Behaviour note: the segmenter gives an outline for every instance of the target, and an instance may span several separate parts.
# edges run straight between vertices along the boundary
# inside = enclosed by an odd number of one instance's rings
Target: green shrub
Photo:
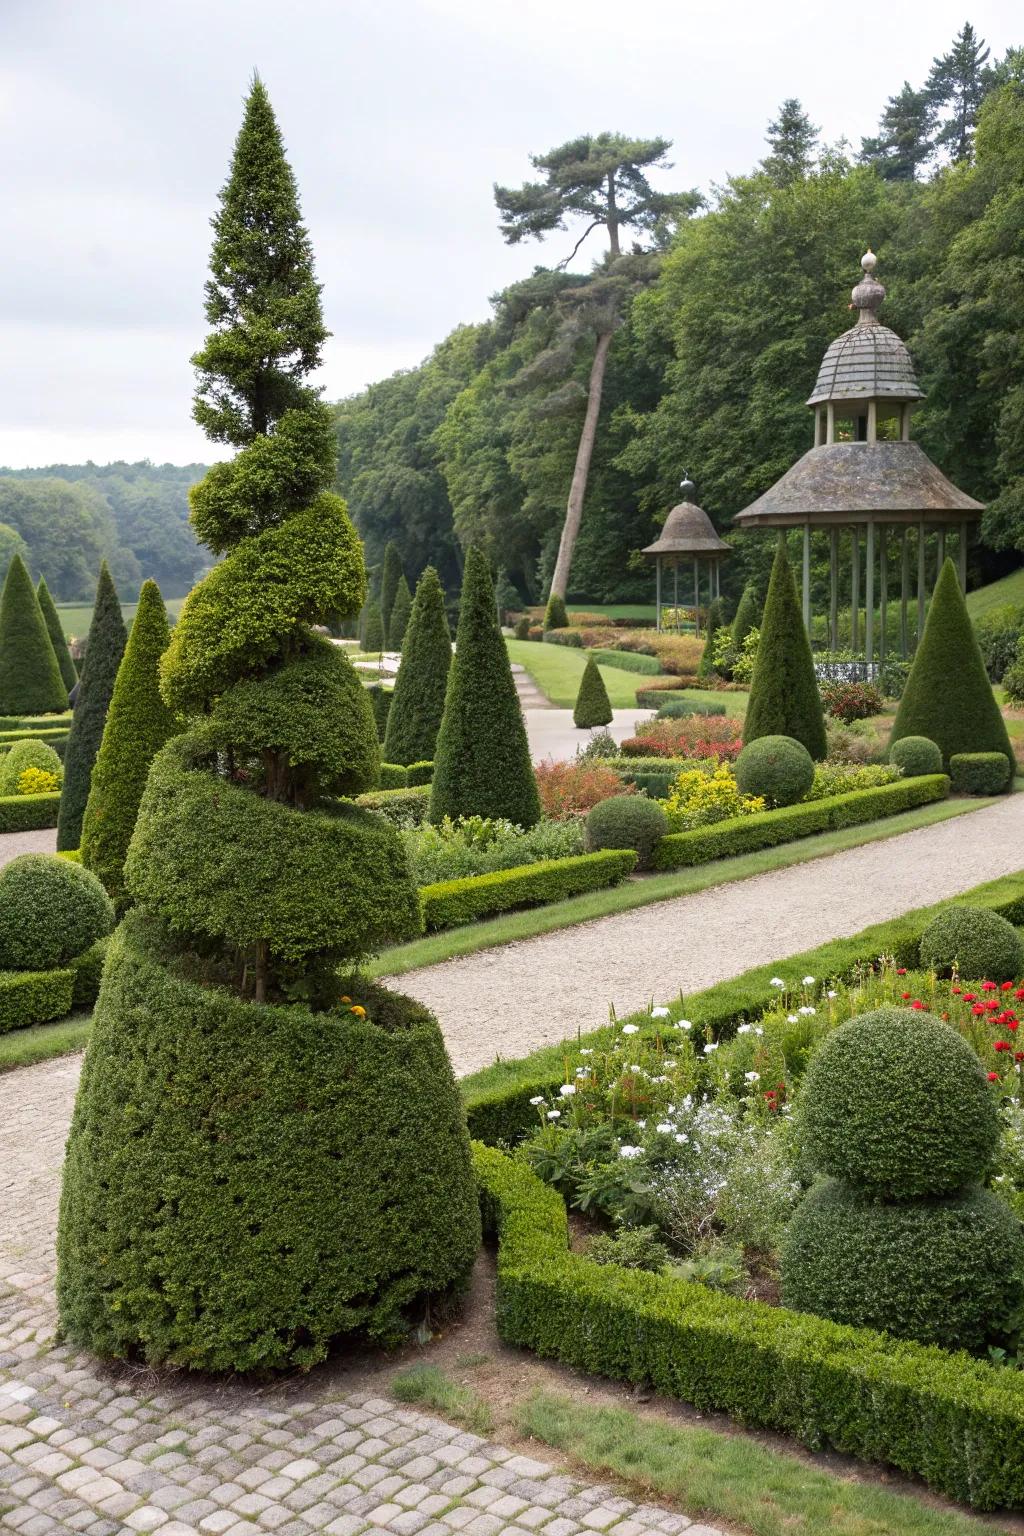
[[[553,592],[549,597],[545,611],[543,622],[544,631],[563,629],[569,627],[569,621],[565,603],[563,598]]]
[[[884,1008],[855,1017],[827,1036],[811,1057],[801,1094],[801,1127],[807,1156],[818,1171],[846,1180],[873,1198],[906,1200],[928,1195],[945,1196],[984,1178],[999,1140],[999,1116],[977,1053],[955,1030],[924,1010]]]
[[[29,795],[18,795],[0,798],[0,833],[18,832],[57,827],[61,797],[59,792]]]
[[[946,768],[953,753],[1000,751],[1006,758],[1012,771],[1015,762],[1005,723],[993,694],[952,561],[947,559],[936,583],[922,636],[899,707],[890,739],[894,742],[908,735],[926,736],[938,744]]]
[[[784,1236],[781,1260],[784,1305],[838,1322],[954,1349],[979,1350],[1021,1299],[1024,1244],[1018,1219],[997,1195],[976,1187],[942,1200],[880,1203],[839,1180],[826,1179],[817,1184],[797,1208]]]
[[[637,706],[644,709],[658,709],[669,698],[682,698],[684,694],[684,688],[679,678],[672,678],[671,685],[664,688],[652,686],[646,687],[638,687],[636,697]]]
[[[901,770],[905,777],[936,774],[942,772],[942,754],[937,744],[923,736],[905,736],[893,743],[889,751],[889,761]]]
[[[101,938],[89,948],[68,962],[68,968],[73,976],[72,1007],[76,1009],[84,1009],[93,1007],[98,995],[109,943],[108,938]]]
[[[367,653],[376,654],[385,651],[385,632],[379,602],[371,599],[367,604],[364,612],[360,640],[362,650]]]
[[[613,714],[606,687],[596,662],[591,654],[587,660],[581,679],[573,712],[574,725],[581,729],[601,727],[611,723]]]
[[[425,928],[436,930],[469,922],[504,911],[553,902],[618,883],[630,873],[636,864],[636,855],[632,851],[615,849],[538,863],[424,886],[420,891]]]
[[[697,674],[699,678],[706,679],[713,676],[715,670],[714,661],[717,634],[722,629],[722,614],[720,602],[716,598],[709,606],[707,612],[707,622],[704,640],[704,648],[699,662]]]
[[[384,741],[384,751],[389,761],[406,764],[433,759],[444,706],[452,649],[442,587],[436,571],[428,566],[420,577],[402,650],[402,657],[394,688]]]
[[[113,925],[113,908],[99,881],[90,872],[77,865],[46,854],[27,854],[17,857],[0,870],[0,970],[44,970],[62,966],[107,934]]]
[[[430,785],[414,787],[372,791],[358,796],[356,803],[365,809],[377,812],[397,825],[422,823],[427,817],[430,801]]]
[[[920,964],[942,975],[950,975],[954,968],[963,979],[1001,981],[1018,979],[1024,972],[1024,939],[1015,927],[996,912],[970,905],[953,905],[939,913],[923,931],[920,944]]]
[[[498,573],[495,587],[496,603],[500,620],[503,624],[507,623],[511,614],[521,612],[523,605],[522,597],[506,571],[503,567]]]
[[[408,770],[404,765],[381,762],[376,787],[382,790],[390,790],[408,787]]]
[[[662,668],[657,657],[640,653],[610,649],[592,649],[590,653],[599,665],[607,665],[621,670],[650,675],[658,675]]]
[[[542,638],[545,643],[558,645],[578,649],[584,649],[583,635],[581,631],[570,628],[562,629],[543,630]]]
[[[632,849],[636,852],[638,868],[649,868],[657,845],[668,829],[668,822],[661,805],[640,795],[616,795],[599,802],[587,813],[585,839],[588,851],[607,849]]]
[[[40,577],[36,592],[37,598],[65,688],[68,694],[78,681],[78,673],[71,655],[60,618],[44,578]]]
[[[32,582],[21,556],[16,553],[10,561],[0,598],[0,713],[27,714],[63,711],[67,708],[68,695]]]
[[[416,787],[428,785],[432,782],[434,765],[432,761],[425,760],[410,763],[407,769],[406,782],[409,787]]]
[[[984,665],[990,681],[997,684],[1003,679],[1004,674],[1015,661],[1018,642],[1024,628],[1024,607],[1013,604],[1004,604],[988,611],[975,621],[974,627]]]
[[[371,705],[378,742],[382,745],[386,736],[387,725],[393,700],[393,689],[384,687],[380,682],[367,686],[366,691]]]
[[[828,752],[823,711],[808,637],[804,625],[795,582],[786,554],[784,539],[780,537],[771,575],[761,628],[749,699],[743,727],[744,744],[766,736],[788,736],[800,742],[815,760],[823,760]]]
[[[391,618],[400,580],[404,573],[401,557],[396,543],[392,540],[388,540],[385,546],[382,563],[379,599],[382,625],[382,643],[379,649],[389,648],[392,644],[390,633]]]
[[[751,583],[744,588],[731,625],[731,638],[734,649],[738,652],[742,650],[743,643],[751,629],[760,628],[761,614],[756,589]]]
[[[402,652],[411,615],[412,595],[403,571],[399,578],[387,631],[388,647],[391,651]]]
[[[658,706],[657,719],[682,718],[692,714],[713,718],[725,717],[727,712],[724,704],[713,704],[681,698],[676,699],[670,695]]]
[[[514,628],[514,637],[518,640],[529,640],[530,636],[531,622],[528,615],[524,615],[517,622]]]
[[[797,803],[808,793],[814,781],[814,760],[801,742],[783,735],[764,735],[748,742],[740,753],[735,766],[736,782],[742,794],[763,798],[772,806],[789,806]]]
[[[692,866],[771,847],[806,836],[857,825],[946,798],[949,792],[949,779],[944,775],[933,775],[887,785],[738,818],[689,831],[666,835],[655,850],[653,866],[657,871]]]
[[[540,807],[523,717],[506,647],[497,620],[492,583],[486,557],[473,546],[466,555],[455,655],[449,672],[444,712],[434,756],[430,820],[474,815],[506,819],[525,828],[539,821]]]
[[[61,761],[56,751],[45,742],[31,738],[23,738],[11,746],[9,750],[0,760],[0,796],[11,796],[18,793],[18,782],[21,775],[26,769],[35,768],[56,776],[58,790],[63,771]]]
[[[101,743],[109,707],[127,638],[119,600],[107,566],[105,561],[101,566],[95,602],[89,630],[86,657],[65,755],[65,768],[58,822],[57,846],[59,850],[80,847],[83,820],[90,789],[92,772]]]
[[[75,973],[67,967],[42,971],[0,971],[0,1035],[12,1030],[52,1021],[63,1017],[73,1010]]]
[[[988,796],[1002,793],[1009,787],[1011,776],[1011,765],[1001,752],[974,753],[953,753],[950,758],[950,777],[953,792],[967,795]]]
[[[477,1254],[479,1227],[463,1113],[438,1024],[422,1004],[362,983],[357,997],[367,1016],[255,1004],[184,979],[139,912],[132,912],[113,939],[69,1143],[59,1234],[59,1304],[67,1336],[90,1340],[99,1354],[208,1370],[309,1366],[324,1357],[333,1338],[358,1330],[386,1343],[405,1333],[407,1307],[466,1278]],[[152,1199],[172,1186],[189,1190],[188,1200]],[[157,1125],[163,1134],[138,1134],[138,1128]],[[116,1188],[101,1175],[118,1168]]]

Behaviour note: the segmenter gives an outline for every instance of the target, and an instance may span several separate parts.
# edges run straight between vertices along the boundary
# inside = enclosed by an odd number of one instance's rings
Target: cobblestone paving
[[[92,1536],[158,1531],[161,1536],[251,1536],[260,1531],[285,1536],[357,1536],[387,1532],[395,1536],[677,1536],[722,1536],[713,1528],[560,1475],[556,1468],[367,1393],[318,1398],[315,1374],[303,1382],[304,1397],[140,1372],[110,1372],[71,1348],[54,1344],[54,1232],[61,1160],[80,1065],[79,1058],[67,1058],[0,1076],[0,1531],[26,1536],[79,1532]]]

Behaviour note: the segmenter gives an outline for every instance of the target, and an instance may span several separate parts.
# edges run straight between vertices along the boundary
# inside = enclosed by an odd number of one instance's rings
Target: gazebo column
[[[674,561],[673,568],[673,596],[674,628],[678,633],[680,630],[679,606],[678,583],[678,558]]]
[[[851,650],[856,652],[858,648],[859,634],[860,578],[860,550],[859,529],[855,524],[851,529],[852,553],[851,583],[850,636]]]
[[[834,526],[830,532],[830,607],[829,624],[830,646],[834,651],[839,649],[838,614],[839,610],[839,594],[838,590],[839,574],[839,548],[840,530]]]
[[[700,634],[699,607],[699,557],[694,557],[694,612],[695,634],[698,638]]]
[[[810,523],[804,523],[803,538],[802,583],[803,618],[806,631],[810,634],[811,613],[810,592],[810,552],[811,546]]]
[[[875,524],[870,520],[867,524],[866,541],[865,585],[865,648],[869,674],[873,662],[874,648],[874,578],[875,556]]]
[[[660,633],[662,629],[662,580],[661,555],[655,556],[656,572],[656,631]]]
[[[901,597],[900,620],[900,643],[902,660],[906,660],[909,653],[908,596],[910,580],[910,560],[908,530],[905,525],[901,531]]]
[[[937,535],[937,563],[936,576],[940,572],[944,563],[945,555],[945,526],[940,524]]]
[[[960,526],[959,548],[958,553],[959,575],[961,588],[966,596],[968,525],[965,521]]]
[[[888,582],[888,526],[883,524],[880,530],[880,609],[879,662],[881,668],[885,666],[887,646]]]
[[[919,645],[923,635],[925,614],[926,594],[926,530],[923,520],[918,526],[918,559],[917,582],[917,642]]]

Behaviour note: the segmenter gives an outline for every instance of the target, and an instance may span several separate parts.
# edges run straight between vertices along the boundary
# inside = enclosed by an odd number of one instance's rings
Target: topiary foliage
[[[27,737],[14,743],[8,752],[0,758],[0,796],[10,796],[19,793],[18,782],[20,775],[28,769],[37,769],[54,775],[59,786],[63,772],[63,766],[56,750],[44,742]]]
[[[931,920],[920,937],[920,963],[942,975],[950,975],[954,969],[964,979],[1002,981],[1018,979],[1024,972],[1024,940],[1018,930],[999,914],[986,908],[959,905],[948,907]]]
[[[68,694],[78,681],[78,673],[71,655],[60,618],[44,578],[40,577],[36,592],[37,598],[66,690]]]
[[[545,631],[558,629],[567,628],[569,623],[568,616],[564,599],[556,593],[552,593],[549,597],[546,608],[542,627]]]
[[[588,853],[605,849],[634,849],[638,854],[638,868],[649,868],[656,845],[668,830],[668,820],[660,804],[641,795],[617,795],[604,800],[593,806],[587,815],[585,827],[585,845]]]
[[[773,566],[760,631],[760,638],[743,731],[744,744],[765,736],[789,736],[802,743],[814,760],[823,760],[828,752],[823,711],[809,641],[803,620],[794,577],[787,558],[784,541],[780,538]]]
[[[452,648],[441,583],[434,568],[428,566],[420,577],[402,650],[402,657],[388,713],[383,755],[386,761],[403,764],[432,760],[443,712]]]
[[[65,773],[60,805],[57,834],[57,851],[76,849],[80,846],[83,819],[90,789],[92,772],[101,743],[108,711],[127,638],[119,600],[107,564],[102,562],[86,651],[86,658],[65,753]]]
[[[1012,772],[1015,761],[1005,724],[988,678],[952,560],[946,560],[937,580],[927,615],[924,632],[901,698],[891,736],[893,743],[907,736],[925,736],[937,743],[947,770],[952,753],[999,751],[1006,757]]]
[[[20,554],[15,553],[9,565],[0,600],[0,715],[25,715],[58,712],[66,709],[68,693],[29,574]]]
[[[738,651],[742,648],[743,642],[750,630],[759,626],[761,609],[758,602],[756,588],[749,583],[744,589],[731,626],[731,637],[734,648]]]
[[[159,690],[159,664],[170,638],[165,606],[155,581],[146,581],[141,589],[138,607],[114,686],[83,821],[81,845],[82,863],[99,877],[119,912],[125,908],[124,863],[152,760],[159,749],[176,731],[176,722]]]
[[[960,794],[982,796],[1001,794],[1008,789],[1010,782],[1010,765],[1002,752],[980,752],[976,753],[953,753],[948,761],[952,792]]]
[[[399,581],[404,573],[401,558],[396,544],[390,539],[385,547],[381,576],[380,599],[380,608],[383,636],[383,642],[380,649],[394,648],[390,630],[392,612],[398,589]]]
[[[596,661],[590,656],[583,671],[573,713],[574,724],[579,728],[592,728],[607,725],[612,721],[613,713],[605,684]]]
[[[61,966],[85,951],[113,928],[113,908],[97,878],[79,865],[47,854],[25,854],[13,860],[0,870],[0,970],[45,970]]]
[[[913,777],[941,773],[943,768],[942,754],[937,744],[923,736],[905,736],[891,745],[889,753],[889,762],[900,769],[905,777]]]
[[[455,654],[449,674],[443,718],[437,739],[429,818],[434,822],[461,816],[503,817],[526,829],[540,820],[540,805],[523,718],[507,652],[498,622],[488,562],[482,552],[471,546],[466,555]]]
[[[324,333],[309,241],[299,219],[296,190],[266,93],[255,81],[217,218],[207,311],[213,330],[201,354],[196,417],[216,437],[240,447],[243,465],[226,500],[222,472],[193,498],[194,518],[214,517],[225,558],[189,596],[160,670],[164,703],[194,717],[154,758],[125,865],[126,888],[135,902],[112,945],[69,1140],[58,1237],[58,1287],[62,1329],[68,1338],[104,1353],[220,1370],[307,1364],[323,1357],[335,1336],[358,1329],[391,1340],[429,1297],[464,1281],[480,1232],[463,1112],[436,1021],[416,1005],[373,991],[355,1006],[337,974],[385,943],[420,931],[419,904],[398,831],[385,819],[340,798],[374,782],[379,756],[370,703],[347,657],[312,630],[328,616],[354,617],[366,598],[363,554],[342,500],[328,491],[333,463],[312,474],[323,407],[301,380],[317,364]],[[293,418],[307,411],[308,433]]]
[[[955,1030],[924,1010],[884,1008],[853,1018],[828,1036],[811,1058],[802,1092],[802,1129],[807,1155],[816,1169],[854,1184],[868,1196],[905,1201],[927,1195],[945,1195],[984,1178],[999,1139],[998,1112],[976,1052]]]
[[[385,650],[383,622],[379,603],[375,600],[371,600],[365,607],[361,642],[364,652],[375,654]]]
[[[716,599],[710,603],[707,612],[707,620],[704,641],[704,647],[698,667],[698,678],[710,678],[714,672],[714,653],[716,638],[722,623],[721,603]]]
[[[809,752],[800,742],[785,736],[764,736],[749,743],[740,753],[735,766],[736,782],[742,794],[764,798],[773,806],[792,805],[803,799],[814,782],[814,764]]]
[[[399,578],[391,613],[388,630],[388,644],[390,650],[400,652],[402,651],[411,615],[412,599],[409,587],[403,571]]]

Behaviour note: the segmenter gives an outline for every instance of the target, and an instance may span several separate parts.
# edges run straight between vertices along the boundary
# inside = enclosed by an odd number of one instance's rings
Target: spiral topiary
[[[770,735],[757,738],[744,747],[737,760],[735,770],[737,785],[743,795],[762,797],[772,806],[793,805],[805,796],[814,782],[814,763],[810,754],[801,742],[787,736]]]
[[[60,966],[90,948],[100,938],[109,933],[113,925],[113,908],[98,879],[80,866],[48,854],[26,854],[12,860],[0,872],[0,970],[45,970]]]
[[[905,777],[921,776],[941,773],[943,769],[942,753],[937,744],[924,736],[905,736],[893,743],[889,751],[889,762],[899,768]]]
[[[193,490],[193,521],[206,542],[227,557],[189,594],[160,669],[164,703],[193,722],[155,756],[125,864],[125,885],[136,904],[113,940],[69,1138],[58,1237],[58,1301],[64,1335],[101,1353],[221,1371],[311,1364],[324,1356],[334,1338],[358,1330],[385,1342],[397,1337],[429,1297],[463,1283],[479,1245],[479,1218],[463,1110],[437,1022],[418,1004],[338,976],[383,943],[420,930],[419,905],[398,833],[387,820],[346,800],[376,783],[380,759],[370,701],[346,656],[312,629],[329,615],[354,618],[367,595],[362,551],[341,499],[326,489],[334,474],[332,417],[302,377],[318,365],[325,335],[308,237],[300,222],[295,187],[265,89],[255,80],[217,218],[206,313],[214,329],[195,361],[201,375],[194,415],[213,437],[241,450]]]
[[[950,975],[955,968],[960,977],[973,980],[1007,981],[1019,978],[1024,972],[1024,940],[1018,930],[998,913],[986,908],[956,904],[945,909],[929,922],[921,936],[919,951],[921,965],[941,975]]]

